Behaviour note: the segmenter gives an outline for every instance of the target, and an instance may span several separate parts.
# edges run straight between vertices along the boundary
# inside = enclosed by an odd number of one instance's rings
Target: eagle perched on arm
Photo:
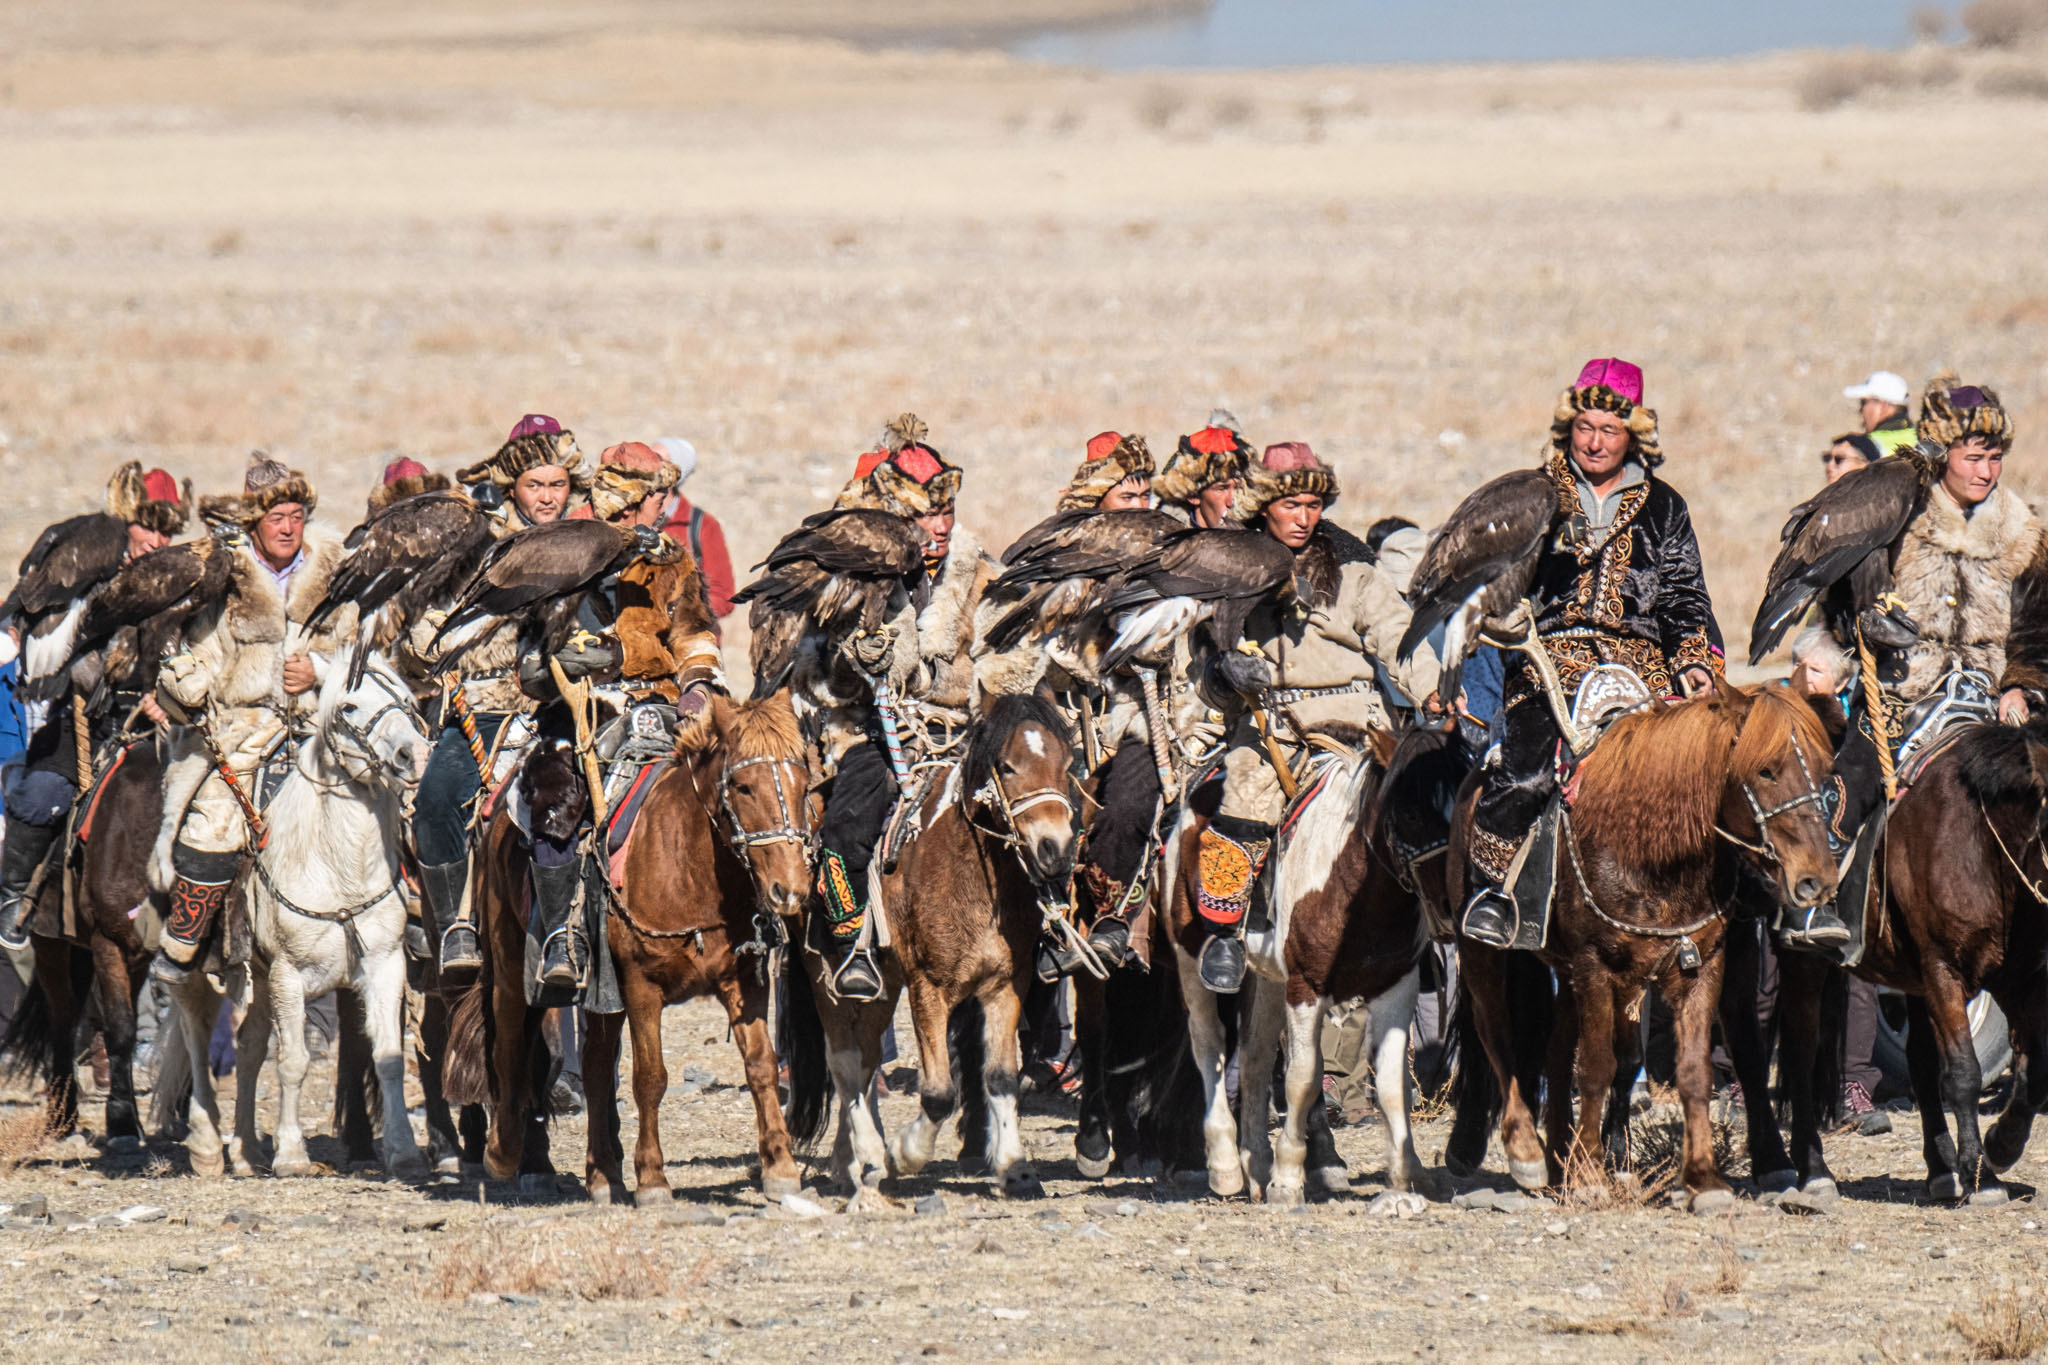
[[[472,581],[493,543],[489,517],[467,493],[435,489],[401,498],[377,510],[346,536],[345,555],[331,579],[326,595],[308,619],[312,630],[344,604],[355,603],[359,613],[357,659],[365,659],[372,650],[387,653],[427,611],[449,601]]]
[[[1099,608],[1106,614],[1123,613],[1114,639],[1103,656],[1101,667],[1106,673],[1133,659],[1156,656],[1176,639],[1205,623],[1217,651],[1234,649],[1252,612],[1263,602],[1307,596],[1296,582],[1297,558],[1293,551],[1269,535],[1226,529],[1182,528],[1161,542],[1152,556],[1131,568]]]
[[[1920,450],[1910,450],[1849,472],[1792,510],[1781,536],[1781,548],[1768,574],[1765,591],[1752,626],[1749,658],[1752,666],[1772,650],[1819,596],[1844,579],[1849,585],[1852,609],[1869,628],[1882,629],[1880,622],[1911,627],[1883,608],[1880,600],[1889,587],[1889,551],[1923,504],[1934,481],[1934,466]]]
[[[1131,572],[1156,563],[1162,541],[1187,528],[1176,517],[1155,509],[1094,510],[1090,508],[1062,510],[1029,530],[1002,553],[1005,570],[990,586],[984,601],[1001,611],[984,634],[988,649],[1008,651],[1034,630],[1047,638],[1084,619],[1101,620],[1103,603],[1126,582]]]
[[[1408,596],[1414,616],[1398,647],[1398,657],[1405,662],[1437,627],[1449,623],[1441,656],[1445,672],[1439,687],[1445,697],[1455,695],[1461,663],[1478,646],[1482,623],[1509,615],[1530,590],[1551,525],[1558,514],[1558,490],[1547,470],[1541,467],[1516,470],[1489,481],[1463,499],[1433,535],[1411,580]]]
[[[756,698],[768,696],[786,684],[805,637],[814,630],[836,635],[877,630],[889,617],[893,597],[921,567],[926,536],[913,520],[893,513],[869,508],[838,508],[812,515],[777,543],[759,567],[767,572],[733,595],[734,604],[749,604],[750,656]]]

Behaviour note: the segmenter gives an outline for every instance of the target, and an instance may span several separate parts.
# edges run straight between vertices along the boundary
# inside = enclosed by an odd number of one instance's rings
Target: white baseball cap
[[[651,442],[679,471],[678,483],[685,481],[693,474],[697,466],[698,460],[693,444],[679,437],[660,437]]]
[[[1846,398],[1858,400],[1873,398],[1903,408],[1909,404],[1910,392],[1908,384],[1900,375],[1885,370],[1872,373],[1864,383],[1845,388],[1843,393]]]

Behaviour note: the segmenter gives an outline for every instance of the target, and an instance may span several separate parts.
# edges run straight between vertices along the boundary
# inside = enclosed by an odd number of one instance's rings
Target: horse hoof
[[[1243,1192],[1246,1187],[1245,1177],[1241,1167],[1233,1166],[1224,1168],[1210,1168],[1208,1174],[1208,1186],[1212,1193],[1220,1197],[1227,1198],[1233,1197]]]
[[[416,1154],[396,1159],[388,1164],[394,1179],[407,1183],[424,1183],[428,1177],[429,1171],[426,1161]]]
[[[460,1178],[467,1180],[483,1180],[487,1178],[487,1166],[482,1162],[460,1161],[457,1172]]]
[[[103,1151],[109,1156],[122,1156],[139,1154],[146,1148],[141,1137],[131,1134],[120,1134],[106,1138],[103,1143]]]
[[[272,1174],[279,1178],[302,1178],[316,1175],[316,1168],[310,1160],[281,1160],[273,1163]]]
[[[2010,1203],[2010,1195],[2003,1186],[1995,1183],[1987,1183],[1969,1195],[1967,1204],[1972,1207],[1995,1207]]]
[[[1547,1163],[1541,1159],[1530,1161],[1516,1160],[1511,1158],[1508,1163],[1510,1175],[1517,1185],[1526,1190],[1542,1190],[1550,1184]]]
[[[555,1172],[526,1172],[518,1175],[515,1187],[517,1195],[522,1198],[537,1198],[550,1197],[557,1193]]]
[[[1811,1201],[1833,1202],[1841,1197],[1835,1180],[1828,1176],[1817,1176],[1806,1182],[1800,1189],[1801,1194]]]
[[[1737,1200],[1732,1191],[1725,1189],[1707,1189],[1692,1193],[1690,1200],[1690,1211],[1697,1216],[1708,1216],[1731,1209]]]
[[[1796,1171],[1787,1169],[1767,1172],[1756,1178],[1755,1183],[1760,1192],[1767,1194],[1778,1194],[1797,1188],[1799,1183]]]
[[[1463,1179],[1477,1175],[1481,1168],[1479,1163],[1468,1160],[1447,1147],[1442,1156],[1442,1164],[1444,1171],[1454,1178]]]
[[[641,1209],[666,1207],[674,1203],[674,1193],[670,1187],[659,1185],[643,1185],[633,1192],[632,1201],[634,1206]],[[623,1192],[612,1186],[611,1191],[613,1202],[623,1202]]]
[[[1441,1200],[1445,1193],[1444,1180],[1440,1174],[1424,1168],[1403,1169],[1389,1172],[1388,1189],[1397,1193],[1413,1193],[1430,1200]]]
[[[1340,1194],[1349,1192],[1351,1183],[1348,1168],[1340,1164],[1315,1168],[1308,1173],[1319,1189],[1332,1194]]]
[[[436,1176],[453,1177],[459,1178],[465,1174],[462,1163],[458,1157],[450,1155],[438,1158],[434,1163],[433,1172]]]
[[[800,1177],[770,1176],[763,1175],[760,1184],[763,1195],[771,1201],[778,1201],[787,1196],[803,1193]]]
[[[218,1152],[207,1155],[195,1152],[189,1154],[191,1173],[196,1176],[213,1179],[225,1178],[227,1165],[223,1155]]]
[[[494,1181],[511,1181],[519,1174],[516,1162],[510,1161],[502,1161],[495,1157],[487,1155],[484,1162],[484,1177]]]
[[[1079,1173],[1084,1179],[1097,1180],[1107,1175],[1113,1164],[1113,1155],[1107,1154],[1099,1158],[1090,1158],[1076,1153],[1076,1163]]]
[[[1303,1207],[1307,1201],[1304,1186],[1291,1184],[1275,1184],[1268,1187],[1265,1193],[1265,1203],[1269,1210],[1284,1212]]]
[[[1035,1199],[1044,1197],[1045,1191],[1042,1182],[1035,1172],[1028,1168],[1017,1168],[1004,1175],[996,1187],[1005,1199]]]

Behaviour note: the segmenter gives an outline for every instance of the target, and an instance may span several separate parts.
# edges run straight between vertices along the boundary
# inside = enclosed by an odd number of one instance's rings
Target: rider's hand
[[[684,688],[676,699],[675,707],[679,722],[686,724],[694,723],[706,713],[709,707],[709,687],[701,684]]]
[[[166,727],[170,723],[166,712],[153,694],[146,694],[141,698],[138,708],[141,715],[157,727]]]
[[[311,659],[303,654],[287,657],[283,665],[283,689],[289,695],[300,695],[312,689],[317,685],[317,677]]]
[[[1713,679],[1710,671],[1700,667],[1692,667],[1684,670],[1680,676],[1680,685],[1685,696],[1692,697],[1712,689]]]
[[[844,645],[845,652],[857,667],[870,674],[879,672],[892,655],[895,635],[892,628],[884,627],[876,631],[864,633],[849,638]]]
[[[2001,696],[1998,709],[1999,718],[2004,723],[2010,725],[2023,725],[2028,721],[2030,714],[2030,707],[2024,692],[2018,687],[2007,689]]]

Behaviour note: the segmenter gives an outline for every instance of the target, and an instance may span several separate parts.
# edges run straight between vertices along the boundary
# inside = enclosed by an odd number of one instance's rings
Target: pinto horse
[[[1715,893],[1717,867],[1726,886],[1730,859],[1746,860],[1788,905],[1811,906],[1832,897],[1836,873],[1828,853],[1817,785],[1830,746],[1820,716],[1806,700],[1778,686],[1747,691],[1722,685],[1708,695],[1631,714],[1616,722],[1579,768],[1579,788],[1559,831],[1552,914],[1546,946],[1536,955],[1557,973],[1557,994],[1548,1063],[1548,1152],[1537,1136],[1531,1098],[1519,1076],[1507,999],[1507,953],[1461,940],[1460,960],[1477,1030],[1502,1097],[1501,1134],[1513,1178],[1526,1188],[1605,1179],[1601,1134],[1618,1060],[1632,1069],[1639,1058],[1639,1001],[1653,982],[1673,1009],[1677,1046],[1677,1084],[1684,1112],[1683,1179],[1695,1209],[1721,1205],[1733,1197],[1714,1160],[1707,1108],[1711,1089],[1710,1038],[1723,972],[1724,919]],[[1463,903],[1465,854],[1477,781],[1461,797],[1448,863],[1452,904]],[[1568,1098],[1575,1083],[1580,1104],[1575,1130]]]
[[[659,1203],[671,1199],[659,1133],[659,1106],[668,1085],[660,1041],[663,1006],[706,995],[716,996],[726,1009],[755,1103],[762,1190],[771,1198],[798,1191],[801,1184],[777,1090],[777,1057],[768,1024],[768,955],[778,940],[795,940],[812,871],[816,824],[805,744],[786,691],[754,702],[713,698],[705,720],[679,737],[677,762],[650,791],[625,851],[624,894],[613,898],[607,930],[631,1029],[634,1097],[638,1113],[635,1203]],[[584,1078],[590,1094],[586,1188],[597,1203],[624,1198],[617,1103],[612,1092],[621,1026],[619,1015],[592,1015],[584,1055]]]
[[[1909,995],[1908,1065],[1922,1125],[1929,1194],[1938,1199],[2001,1203],[2008,1197],[1997,1177],[2022,1155],[2036,1114],[2048,1101],[2048,862],[2044,862],[2044,819],[2048,819],[2048,725],[1970,725],[1936,755],[1899,799],[1884,827],[1866,909],[1866,947],[1854,973]],[[1819,1135],[1822,1098],[1814,1081],[1826,961],[1809,954],[1781,954],[1782,1073],[1791,1108],[1792,1159],[1803,1191],[1833,1190]],[[2005,1107],[1980,1142],[1977,1104],[1982,1082],[1966,1008],[1978,991],[1989,991],[2007,1016],[2014,1044],[2013,1081]]]

